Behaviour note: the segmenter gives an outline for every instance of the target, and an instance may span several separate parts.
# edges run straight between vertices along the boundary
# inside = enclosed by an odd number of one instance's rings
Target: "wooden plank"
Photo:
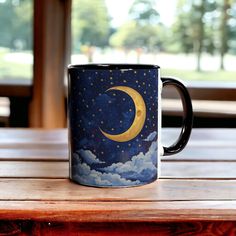
[[[30,178],[28,177],[37,178],[68,178],[69,174],[69,161],[63,161],[64,157],[57,154],[57,156],[49,156],[48,158],[40,156],[41,157],[36,157],[32,156],[30,161],[0,161],[0,178],[6,177],[15,178]],[[232,161],[224,162],[221,161],[217,162],[206,161],[202,162],[185,162],[183,161],[179,162],[162,162],[161,169],[161,178],[194,178],[203,179],[207,178],[236,179],[236,162],[230,162]],[[60,157],[62,161],[54,161]],[[32,161],[33,158],[36,158],[36,160]]]
[[[5,97],[21,97],[30,98],[32,95],[32,80],[30,79],[16,78],[18,79],[12,78],[5,78],[0,80],[0,96]]]
[[[37,145],[18,147],[13,148],[9,147],[7,148],[5,147],[0,149],[0,164],[2,160],[3,161],[11,161],[9,162],[16,161],[26,161],[24,162],[33,161],[68,161],[68,156],[69,158],[67,146],[66,144],[61,144],[57,145],[55,144],[53,145]]]
[[[176,161],[180,162],[183,161],[232,161],[236,161],[236,148],[231,146],[227,147],[228,146],[221,147],[221,144],[220,146],[212,147],[206,147],[206,145],[201,147],[192,146],[189,144],[183,151],[175,155],[171,156],[165,156],[161,158],[163,162],[171,161],[169,162]]]
[[[235,179],[236,177],[236,162],[230,162],[232,161],[224,162],[223,161],[215,162],[208,161],[202,162],[186,162],[182,161],[180,162],[166,162],[162,163],[161,174],[162,178],[222,178]]]
[[[114,222],[41,222],[25,220],[19,221],[6,221],[0,222],[0,231],[4,235],[55,235],[60,236],[69,235],[94,236],[92,235],[105,236],[118,236],[122,235],[127,236],[141,236],[150,235],[166,236],[199,235],[234,235],[236,229],[235,222],[231,221],[217,222],[212,221],[210,222],[201,221],[185,222],[137,222]]]
[[[235,118],[236,116],[236,112],[234,108],[236,107],[236,101],[222,101],[196,100],[192,100],[193,111],[195,116],[200,117],[209,117],[228,118]],[[174,99],[163,99],[162,102],[162,114],[165,115],[179,116],[183,116],[183,110],[182,105],[180,100]]]
[[[42,161],[1,161],[0,164],[0,178],[5,177],[10,178],[8,177],[15,178],[64,178],[68,178],[69,174],[69,162],[67,161],[68,162]],[[42,159],[41,157],[37,159]]]
[[[11,144],[0,144],[0,161],[38,161],[42,160],[49,161],[67,161],[69,156],[67,144],[63,143],[55,144],[57,143],[49,144],[44,143],[34,144],[26,144],[24,143],[15,145]],[[225,161],[236,162],[236,148],[228,147],[210,147],[212,148],[202,147],[203,148],[187,146],[185,150],[178,154],[171,156],[167,156],[161,157],[163,162],[181,162],[190,161],[205,162],[214,161],[221,162]]]
[[[9,129],[5,128],[0,130],[0,146],[2,142],[4,143],[21,143],[28,142],[26,143],[39,142],[63,142],[67,143],[68,137],[67,133],[67,129],[53,129],[49,130],[39,129]],[[218,145],[227,145],[228,142],[232,147],[235,143],[236,129],[213,129],[215,128],[209,129],[204,128],[200,129],[193,129],[189,143],[188,144],[201,146],[205,144],[206,145],[208,144],[217,146]],[[162,128],[162,138],[163,144],[173,143],[177,138],[180,132],[180,128]]]
[[[230,101],[236,101],[236,84],[235,82],[229,83],[219,82],[215,83],[211,82],[197,81],[196,82],[192,81],[188,83],[187,82],[185,83],[188,90],[192,99],[199,100],[209,100]],[[162,94],[164,98],[178,98],[178,96],[173,86],[169,86],[164,88]]]
[[[7,129],[3,128],[5,129],[0,129],[0,147],[6,144],[14,146],[18,144],[33,144],[31,143],[42,144],[54,143],[58,144],[63,143],[67,143],[68,141],[67,129],[55,129],[47,130],[47,131],[43,129]]]
[[[98,204],[101,201],[108,201],[115,202],[124,201],[128,202],[165,201],[226,201],[236,200],[236,180],[191,180],[169,179],[161,179],[151,184],[138,187],[128,188],[97,188],[84,186],[74,183],[67,179],[0,179],[0,201],[28,201],[34,200],[41,201],[73,201],[94,202]]]
[[[125,222],[162,222],[180,221],[213,220],[235,220],[236,210],[236,201],[179,201],[161,202],[157,201],[143,202],[129,202],[127,205],[127,201],[109,202],[104,201],[100,202],[63,201],[27,201],[0,201],[0,219],[11,220],[17,219],[26,220],[54,221],[75,222]]]

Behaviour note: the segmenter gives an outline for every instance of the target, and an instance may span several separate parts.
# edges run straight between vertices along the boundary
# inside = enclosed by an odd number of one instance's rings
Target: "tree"
[[[216,5],[215,1],[207,0],[192,1],[186,0],[179,0],[178,4],[177,17],[178,19],[175,25],[175,31],[183,51],[187,53],[192,52],[196,54],[197,63],[196,70],[199,71],[201,70],[201,57],[203,50],[208,52],[213,53],[215,49],[214,38],[214,28],[212,28],[212,21],[214,14],[211,14],[216,10]]]
[[[164,35],[159,33],[162,29],[162,27],[159,23],[159,13],[155,10],[155,6],[156,0],[135,0],[129,11],[129,16],[130,20],[125,24],[120,27],[112,36],[110,40],[110,45],[117,47],[122,47],[128,50],[132,49],[136,50],[137,54],[137,62],[139,62],[140,56],[142,50],[153,51],[158,48],[161,48],[162,46],[160,38]]]
[[[33,13],[32,6],[32,1],[26,0],[22,0],[14,1],[7,0],[0,2],[0,45],[6,47],[13,49],[32,49],[32,11]]]
[[[97,47],[103,47],[108,45],[108,39],[110,27],[109,24],[109,18],[107,9],[104,0],[77,0],[73,2],[72,24],[73,38],[73,50],[77,52],[81,45],[87,46],[88,50],[92,50],[92,47],[96,46]],[[91,57],[90,60],[91,62]]]
[[[129,11],[129,17],[133,20],[135,20],[138,24],[143,25],[157,25],[159,22],[159,14],[155,8],[156,6],[156,0],[135,0],[131,7]]]
[[[224,57],[227,52],[229,48],[228,46],[229,36],[229,24],[228,24],[230,16],[229,13],[229,11],[231,8],[232,1],[230,0],[221,0],[223,1],[221,5],[221,14],[220,33],[220,69],[223,70],[224,70]]]

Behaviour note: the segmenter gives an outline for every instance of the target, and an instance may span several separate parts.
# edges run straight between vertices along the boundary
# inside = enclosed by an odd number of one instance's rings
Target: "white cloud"
[[[73,179],[78,182],[82,184],[96,186],[128,186],[141,185],[139,184],[150,182],[156,179],[157,173],[157,142],[153,141],[147,153],[140,152],[138,155],[134,156],[128,161],[124,163],[120,162],[119,163],[115,163],[109,166],[97,169],[91,169],[91,165],[94,164],[104,163],[95,156],[91,151],[87,150],[80,150],[76,153],[73,154]],[[147,138],[148,140],[152,140],[156,137],[156,132],[152,132]]]
[[[157,132],[155,131],[150,134],[149,135],[144,141],[152,141],[156,138],[157,134]]]
[[[78,152],[78,153],[81,157],[83,161],[90,165],[91,164],[93,164],[106,163],[102,161],[97,158],[90,150],[86,150],[80,149]]]
[[[73,174],[73,179],[78,182],[85,185],[98,186],[129,186],[136,185],[140,184],[140,181],[136,180],[136,181],[127,180],[127,179],[121,177],[119,174],[115,173],[104,173],[99,171],[93,170],[85,163],[83,163],[79,162],[76,166],[73,166],[73,173],[79,173],[77,174]]]
[[[157,143],[153,142],[150,147],[149,151],[145,154],[141,152],[137,155],[132,157],[130,161],[128,161],[125,163],[115,163],[110,166],[103,168],[103,170],[114,173],[117,173],[123,177],[130,179],[138,179],[144,182],[156,175],[157,152]]]

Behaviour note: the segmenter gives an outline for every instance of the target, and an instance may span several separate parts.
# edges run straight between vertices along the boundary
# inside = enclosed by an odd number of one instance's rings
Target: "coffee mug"
[[[100,187],[123,187],[143,185],[153,182],[158,178],[160,167],[160,156],[176,154],[182,150],[187,143],[191,133],[193,116],[191,100],[188,92],[184,85],[176,79],[168,77],[160,77],[160,68],[156,65],[124,64],[87,64],[85,65],[70,65],[68,68],[68,118],[70,165],[70,179],[80,184],[84,185]],[[162,147],[160,138],[161,126],[161,94],[162,86],[171,85],[175,86],[180,93],[183,105],[183,121],[182,130],[176,143],[168,147]]]

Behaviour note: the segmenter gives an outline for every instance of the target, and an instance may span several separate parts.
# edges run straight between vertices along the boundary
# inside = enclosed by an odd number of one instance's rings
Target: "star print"
[[[82,149],[90,150],[101,162],[91,163],[91,169],[97,170],[97,167],[101,169],[114,163],[118,163],[131,161],[133,156],[137,156],[140,153],[146,154],[149,150],[151,143],[143,141],[156,130],[157,122],[157,115],[152,113],[154,110],[157,114],[157,94],[154,93],[154,89],[157,91],[156,71],[140,68],[127,68],[111,70],[110,68],[104,68],[100,70],[92,69],[86,70],[82,73],[81,69],[75,78],[79,77],[80,80],[75,80],[71,81],[72,89],[77,88],[73,93],[73,98],[72,103],[73,109],[71,123],[73,137],[73,152],[77,152]],[[137,111],[135,105],[132,100],[132,97],[121,92],[113,90],[107,90],[115,86],[124,86],[122,85],[136,89],[143,98],[146,105],[146,117],[144,125],[140,133],[133,139],[128,142],[117,142],[109,139],[101,131],[107,132],[111,134],[121,134],[128,130],[133,124],[134,116]]]

